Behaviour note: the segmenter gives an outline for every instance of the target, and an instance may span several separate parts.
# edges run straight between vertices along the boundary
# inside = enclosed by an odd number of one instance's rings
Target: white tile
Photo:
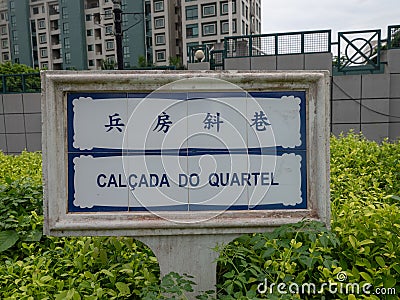
[[[189,174],[198,174],[199,182],[197,186],[190,187],[189,192],[189,201],[191,205],[191,210],[202,210],[201,206],[206,210],[223,209],[227,209],[233,206],[248,206],[247,185],[242,182],[242,173],[248,173],[248,157],[245,155],[204,155],[202,156],[192,156],[188,158]]]
[[[146,98],[143,101],[139,100],[129,99],[128,103],[129,109],[129,121],[126,130],[124,145],[124,149],[145,149],[149,150],[170,149],[179,149],[186,146],[187,128],[187,105],[186,101],[170,98],[159,98],[154,96]]]
[[[254,175],[252,178],[251,186],[249,186],[250,209],[251,209],[258,205],[281,204],[289,206],[298,204],[302,202],[302,188],[301,166],[302,156],[292,153],[290,154],[283,154],[282,156],[256,155],[250,156],[250,172],[253,174],[257,173],[259,177],[256,184]]]
[[[226,149],[242,149],[247,147],[246,116],[246,98],[231,97],[233,98],[199,99],[188,100],[188,148]]]
[[[75,194],[74,195],[74,205],[81,208],[90,208],[94,206],[125,207],[128,207],[128,191],[127,184],[122,164],[122,157],[103,157],[95,158],[91,155],[82,155],[74,158],[73,161],[75,174],[74,179]]]
[[[127,103],[126,98],[116,98],[94,99],[87,97],[79,97],[72,101],[74,114],[73,121],[73,146],[80,150],[90,150],[94,148],[102,148],[121,149],[124,134],[127,122]]]
[[[290,147],[294,147],[302,145],[300,128],[301,130],[300,105],[301,99],[293,96],[284,96],[280,98],[263,98],[259,97],[247,100],[247,117],[248,121],[251,126],[248,125],[249,147],[271,147],[275,146]]]
[[[130,209],[134,210],[140,208],[146,208],[147,210],[154,211],[169,209],[179,206],[178,210],[187,209],[188,199],[188,192],[187,188],[179,186],[179,174],[187,174],[187,158],[184,156],[174,156],[176,155],[166,156],[152,155],[150,156],[124,156],[124,166],[128,180]]]

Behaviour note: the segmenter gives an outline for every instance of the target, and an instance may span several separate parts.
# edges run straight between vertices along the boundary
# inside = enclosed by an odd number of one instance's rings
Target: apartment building
[[[170,57],[179,57],[185,65],[188,61],[189,47],[199,45],[206,45],[211,48],[217,44],[223,42],[225,36],[234,35],[260,34],[261,30],[261,0],[255,0],[151,0],[151,15],[153,28],[152,32],[153,44],[153,61],[155,65],[167,65]]]
[[[105,61],[110,63],[116,61],[116,49],[114,32],[113,5],[113,0],[0,0],[0,33],[1,39],[0,46],[0,62],[10,61],[25,64],[36,67],[51,69],[100,69]],[[123,47],[124,67],[128,68],[136,66],[141,55],[146,57],[145,40],[145,10],[143,1],[135,1],[121,0],[122,10],[127,13],[122,15],[122,26],[124,31],[123,40]]]
[[[0,0],[0,62],[10,61],[37,67],[58,70],[62,69],[93,70],[113,66],[117,56],[117,48],[115,42],[114,15],[114,0]],[[164,66],[178,60],[185,64],[188,60],[188,50],[191,45],[206,45],[211,48],[216,44],[223,42],[225,36],[232,35],[258,34],[261,30],[261,0],[121,0],[123,37],[122,46],[124,68],[129,68],[146,65]]]

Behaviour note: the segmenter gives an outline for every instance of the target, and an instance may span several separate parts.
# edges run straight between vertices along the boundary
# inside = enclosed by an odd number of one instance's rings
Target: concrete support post
[[[212,249],[217,245],[229,243],[240,234],[218,235],[194,235],[172,236],[155,236],[143,237],[137,238],[151,248],[158,260],[160,268],[161,278],[165,275],[171,272],[176,272],[181,275],[185,273],[194,277],[193,281],[197,284],[193,287],[195,291],[190,295],[190,299],[195,299],[195,297],[200,291],[216,290],[216,260],[219,254]]]

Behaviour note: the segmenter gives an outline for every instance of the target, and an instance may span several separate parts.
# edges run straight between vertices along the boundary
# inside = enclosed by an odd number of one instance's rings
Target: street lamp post
[[[114,7],[113,8],[114,18],[115,34],[117,61],[118,70],[123,70],[124,66],[123,60],[122,41],[123,36],[121,35],[123,34],[122,29],[122,17],[121,0],[113,0]]]

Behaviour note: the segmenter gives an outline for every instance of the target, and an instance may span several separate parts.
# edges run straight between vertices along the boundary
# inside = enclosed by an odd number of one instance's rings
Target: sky
[[[382,39],[387,39],[387,25],[400,25],[400,0],[277,0],[261,0],[262,12],[262,33],[275,33],[332,29],[332,40],[337,42],[337,32],[363,30],[382,29]]]

